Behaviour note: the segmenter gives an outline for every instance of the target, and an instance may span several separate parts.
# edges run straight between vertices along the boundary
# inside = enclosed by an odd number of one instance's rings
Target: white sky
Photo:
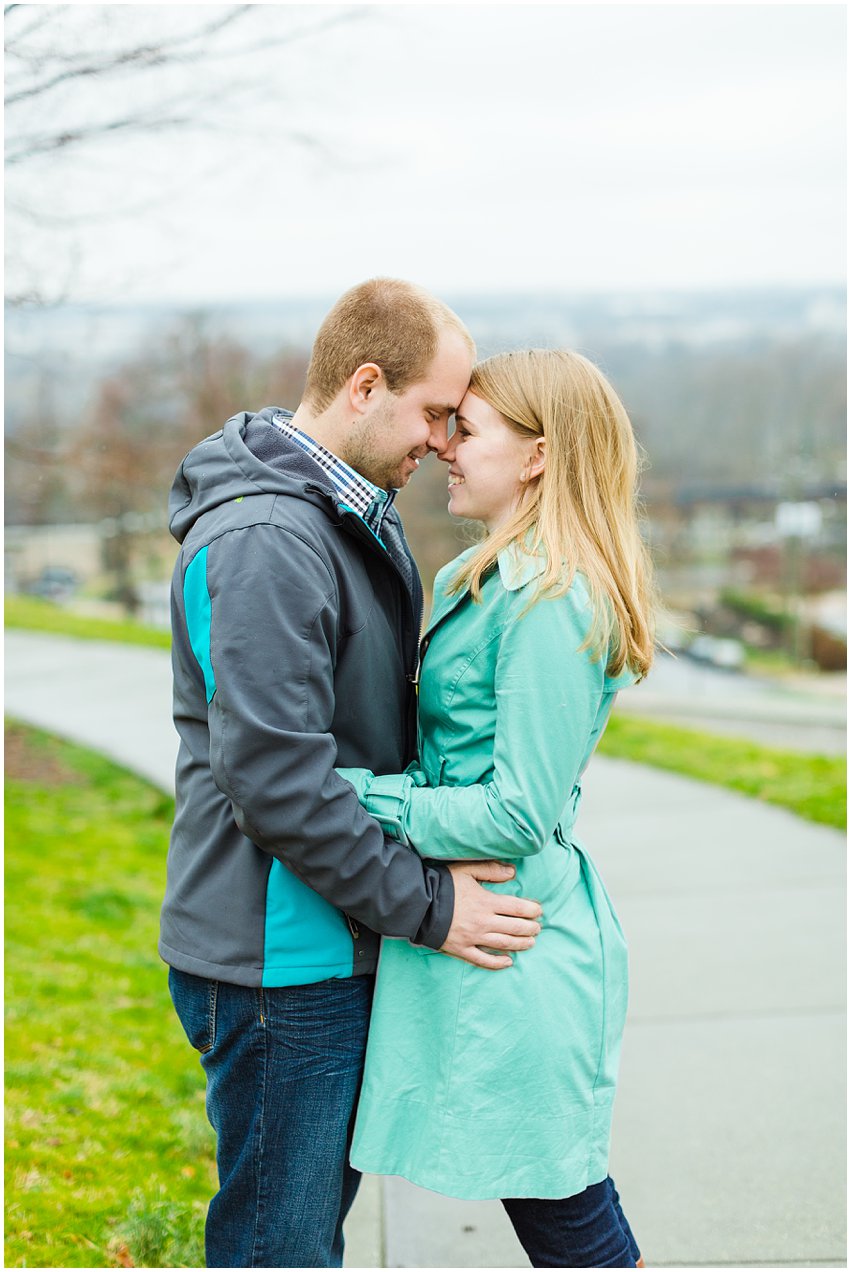
[[[77,299],[202,301],[334,292],[377,272],[412,278],[439,291],[590,290],[843,282],[845,264],[845,7],[841,5],[428,5],[360,5],[360,18],[294,45],[255,55],[243,68],[246,94],[219,110],[215,130],[107,142],[37,166],[24,178],[46,207],[85,218],[73,231],[10,227],[11,272],[17,251]],[[198,18],[202,6],[80,6],[80,12],[122,31]],[[336,12],[340,6],[263,5],[249,16],[255,36]],[[104,86],[80,88],[70,107],[98,111]],[[319,137],[322,153],[292,144],[288,129]],[[139,204],[136,215],[113,218],[114,207]],[[248,25],[221,42],[244,43]]]

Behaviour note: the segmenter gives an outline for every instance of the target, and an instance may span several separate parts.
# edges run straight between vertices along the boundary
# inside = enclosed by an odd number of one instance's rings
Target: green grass
[[[809,820],[840,828],[846,826],[846,757],[822,756],[775,749],[745,740],[714,735],[636,718],[614,715],[600,745],[600,753],[660,768],[733,789],[766,802],[781,806]]]
[[[763,650],[745,645],[745,670],[752,675],[780,679],[793,675],[800,676],[808,671],[816,680],[819,674],[818,669],[804,668],[783,650]]]
[[[166,969],[155,953],[172,801],[151,786],[89,752],[15,724],[7,728],[6,845],[6,1122],[6,1267],[202,1266],[205,1202],[215,1190],[214,1141],[204,1113],[202,1072],[169,1003]]]
[[[132,621],[97,618],[76,614],[45,600],[15,595],[5,598],[5,625],[9,627],[66,635],[82,639],[103,640],[169,649],[171,644],[170,633]]]

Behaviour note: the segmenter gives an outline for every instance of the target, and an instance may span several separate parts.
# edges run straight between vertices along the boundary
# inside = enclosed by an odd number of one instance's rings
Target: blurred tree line
[[[844,347],[836,340],[804,336],[708,350],[673,346],[652,354],[626,345],[607,352],[603,364],[622,396],[650,461],[648,480],[681,487],[703,483],[794,485],[801,480],[828,481],[845,478],[846,436],[846,372]]]
[[[111,568],[123,581],[130,577],[135,535],[155,523],[165,527],[165,498],[182,455],[236,412],[272,404],[294,408],[301,399],[308,351],[290,347],[262,356],[214,324],[210,315],[194,314],[149,337],[134,353],[94,380],[86,407],[73,409],[66,400],[68,372],[54,362],[28,383],[28,391],[13,396],[8,416],[6,523],[25,525],[112,521]],[[843,350],[835,343],[805,337],[725,350],[678,347],[654,351],[619,345],[596,357],[622,394],[647,457],[644,488],[649,503],[700,483],[773,486],[785,498],[803,481],[844,482],[845,426],[845,371]],[[399,505],[427,584],[441,564],[473,540],[477,528],[447,518],[445,467],[430,460],[399,497]]]
[[[191,315],[114,368],[95,384],[89,404],[76,418],[67,419],[56,389],[56,368],[45,368],[26,407],[11,423],[6,442],[6,524],[47,525],[68,522],[109,523],[107,566],[116,579],[115,597],[134,609],[133,565],[139,541],[153,530],[167,528],[166,499],[177,468],[185,453],[237,411],[277,402],[298,401],[303,386],[308,357],[303,351],[286,349],[260,359],[234,339],[210,331],[204,315]]]

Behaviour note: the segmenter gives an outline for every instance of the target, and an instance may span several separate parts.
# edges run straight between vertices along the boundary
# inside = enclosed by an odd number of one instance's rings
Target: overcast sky
[[[217,106],[204,133],[173,131],[94,144],[14,171],[9,197],[56,215],[39,229],[30,220],[10,222],[7,247],[13,277],[18,256],[74,299],[205,301],[336,292],[377,272],[412,278],[439,291],[582,290],[843,283],[845,262],[845,7],[841,5],[428,5],[355,5],[355,18],[297,42],[256,52],[240,66],[243,93]],[[197,22],[205,6],[75,6],[79,28],[109,29],[111,40]],[[263,5],[219,36],[216,49],[235,48],[344,11],[338,6]],[[117,89],[103,81],[69,89],[68,112],[104,112]],[[175,75],[211,86],[235,67],[183,68]],[[294,132],[319,141],[316,148],[292,142]]]

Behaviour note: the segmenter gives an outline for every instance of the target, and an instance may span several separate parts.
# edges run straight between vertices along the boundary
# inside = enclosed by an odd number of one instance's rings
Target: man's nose
[[[433,448],[438,458],[442,461],[449,463],[453,461],[455,454],[455,434],[448,435],[447,426],[444,426],[442,432],[442,443],[440,446]]]
[[[441,452],[446,449],[447,443],[448,420],[442,418],[434,422],[430,430],[427,445],[430,451],[442,458]]]

